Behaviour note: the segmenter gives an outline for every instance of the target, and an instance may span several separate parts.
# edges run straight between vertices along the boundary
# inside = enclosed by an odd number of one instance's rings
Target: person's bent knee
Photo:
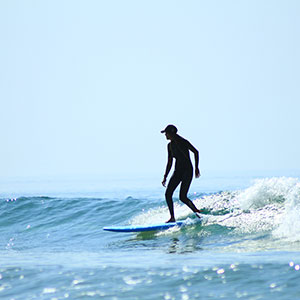
[[[180,196],[179,200],[180,198],[180,202],[181,201],[186,204],[190,201],[186,196]]]
[[[166,190],[165,194],[165,198],[168,199],[172,198],[172,194],[174,193],[170,192],[172,191]]]

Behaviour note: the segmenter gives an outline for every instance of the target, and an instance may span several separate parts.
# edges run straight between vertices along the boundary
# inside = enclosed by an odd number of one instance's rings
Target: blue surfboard
[[[184,221],[176,221],[178,222],[164,223],[145,225],[135,225],[121,226],[117,226],[103,227],[103,230],[107,231],[120,232],[138,232],[157,231],[166,230],[176,226],[181,227],[188,224]]]

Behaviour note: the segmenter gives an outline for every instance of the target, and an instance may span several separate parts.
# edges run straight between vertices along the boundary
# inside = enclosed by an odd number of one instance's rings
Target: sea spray
[[[269,178],[259,179],[255,180],[253,185],[240,193],[237,197],[241,208],[245,210],[252,208],[261,208],[268,204],[276,203],[280,203],[284,202],[297,183],[299,179],[293,178],[279,177],[281,178]]]
[[[285,239],[291,242],[295,242],[300,241],[300,182],[297,182],[290,191],[286,198],[284,209],[285,207],[284,213],[282,217],[281,222],[278,227],[274,231],[274,236],[280,238]]]

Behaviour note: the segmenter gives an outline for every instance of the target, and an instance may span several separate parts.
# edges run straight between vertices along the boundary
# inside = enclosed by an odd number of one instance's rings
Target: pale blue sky
[[[190,140],[200,151],[202,175],[213,170],[230,171],[300,169],[299,147],[300,75],[300,1],[224,1],[73,1],[28,1],[1,0],[0,5],[0,99],[1,103],[0,118],[0,176],[81,175],[89,174],[164,173],[166,159],[166,141],[159,131],[171,122],[177,126],[180,134]]]

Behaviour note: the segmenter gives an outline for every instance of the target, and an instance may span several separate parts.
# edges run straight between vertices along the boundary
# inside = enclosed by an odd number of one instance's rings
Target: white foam
[[[292,242],[300,241],[300,182],[297,182],[293,188],[288,195],[284,205],[284,213],[281,222],[278,227],[274,230],[273,235],[276,237],[285,239]]]
[[[261,208],[268,204],[277,203],[281,203],[285,201],[297,183],[299,179],[293,178],[279,177],[281,178],[271,178],[259,179],[255,180],[253,185],[242,192],[238,196],[238,200],[242,209],[246,210],[252,208]]]
[[[235,228],[235,232],[242,233],[256,233],[268,231],[275,232],[280,233],[282,237],[289,235],[291,225],[291,220],[294,218],[291,213],[296,209],[296,202],[298,206],[300,202],[300,193],[296,191],[299,184],[298,178],[291,178],[281,177],[279,178],[267,178],[255,180],[253,185],[243,191],[237,192],[235,195],[234,203],[232,206],[232,211],[224,217],[216,217],[210,221],[221,225]]]

